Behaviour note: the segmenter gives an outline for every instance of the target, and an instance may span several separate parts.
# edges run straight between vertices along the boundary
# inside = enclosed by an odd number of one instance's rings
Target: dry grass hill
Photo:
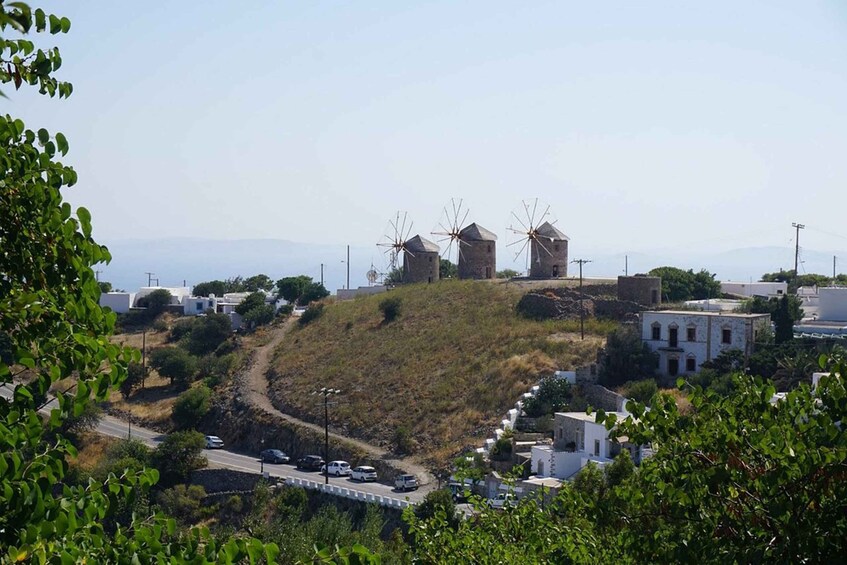
[[[513,284],[464,281],[443,281],[437,284],[402,287],[385,294],[327,305],[321,317],[289,334],[276,351],[269,375],[271,400],[279,410],[316,423],[323,423],[323,404],[312,392],[324,386],[343,390],[330,411],[331,427],[337,431],[401,452],[411,452],[424,462],[438,466],[463,448],[480,445],[516,400],[543,376],[555,369],[571,369],[594,358],[612,324],[588,319],[586,340],[579,340],[579,321],[531,321],[516,315],[515,305],[526,289]],[[378,304],[388,296],[401,300],[401,313],[395,321],[385,322]]]

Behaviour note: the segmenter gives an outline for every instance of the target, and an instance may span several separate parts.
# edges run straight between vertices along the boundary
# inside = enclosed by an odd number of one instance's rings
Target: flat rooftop
[[[555,415],[559,416],[559,415],[573,419],[579,420],[592,423],[596,423],[596,411],[590,415],[583,412],[556,412]],[[617,411],[612,412],[605,412],[608,414],[616,414],[618,421],[626,418],[631,415],[627,412]]]
[[[699,316],[720,317],[745,318],[754,319],[764,317],[770,317],[770,314],[754,314],[730,312],[720,312],[693,310],[663,310],[659,311],[646,311],[642,314],[657,315],[686,315]]]

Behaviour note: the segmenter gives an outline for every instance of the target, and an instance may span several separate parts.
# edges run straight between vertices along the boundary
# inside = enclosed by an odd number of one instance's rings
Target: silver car
[[[376,481],[378,477],[376,470],[372,467],[368,466],[358,466],[352,470],[351,479],[357,481],[365,482],[372,481]]]

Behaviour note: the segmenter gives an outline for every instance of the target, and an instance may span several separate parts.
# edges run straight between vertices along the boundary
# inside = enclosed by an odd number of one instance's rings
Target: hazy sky
[[[74,96],[61,102],[15,92],[0,104],[29,124],[65,132],[72,147],[67,159],[80,173],[80,183],[66,198],[93,211],[96,236],[103,240],[181,236],[220,238],[268,238],[361,245],[376,243],[396,210],[406,210],[426,238],[452,197],[463,198],[473,220],[505,238],[510,214],[524,199],[539,198],[551,205],[560,229],[571,237],[572,254],[675,248],[719,248],[792,244],[792,220],[807,224],[800,243],[810,249],[847,250],[847,2],[737,1],[726,2],[369,2],[79,2],[50,4],[73,21],[70,35],[53,38],[66,60],[60,76],[74,83]]]

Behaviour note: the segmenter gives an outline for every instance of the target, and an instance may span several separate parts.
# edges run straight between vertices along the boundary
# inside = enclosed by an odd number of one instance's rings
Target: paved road
[[[126,422],[112,416],[107,415],[102,417],[96,429],[99,434],[119,438],[131,437],[142,441],[150,447],[155,447],[165,438],[164,434],[144,428],[130,425]],[[230,469],[247,472],[260,473],[262,466],[257,456],[243,454],[223,449],[209,450],[204,451],[210,467]],[[328,479],[332,485],[379,496],[406,499],[414,503],[422,501],[426,493],[422,491],[400,492],[387,485],[379,483],[360,483],[345,477],[332,477]],[[325,479],[320,473],[299,471],[293,465],[265,463],[264,470],[271,476],[285,478],[292,477],[321,483]],[[9,384],[0,386],[0,396],[8,399],[13,396]],[[58,407],[55,398],[41,410],[46,413]]]

